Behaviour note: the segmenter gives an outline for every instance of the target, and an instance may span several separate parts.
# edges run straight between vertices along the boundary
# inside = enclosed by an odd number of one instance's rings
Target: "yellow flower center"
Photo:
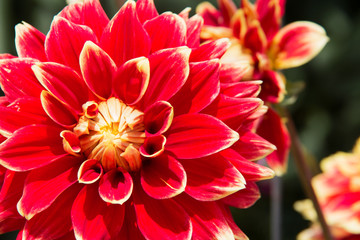
[[[112,97],[106,101],[100,102],[99,104],[93,101],[89,101],[83,105],[84,115],[80,117],[78,124],[74,127],[73,132],[78,138],[80,143],[81,153],[85,155],[88,159],[96,159],[101,163],[105,171],[107,171],[117,167],[121,167],[128,171],[137,171],[141,166],[141,157],[139,151],[140,146],[145,142],[145,128],[143,123],[144,113],[130,106],[128,106],[117,98]]]

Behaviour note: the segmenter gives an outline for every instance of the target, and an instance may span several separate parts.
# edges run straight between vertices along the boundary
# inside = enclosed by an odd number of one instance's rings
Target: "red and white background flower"
[[[290,137],[286,125],[286,118],[274,110],[273,105],[282,102],[286,93],[286,79],[281,70],[300,66],[308,62],[320,52],[328,41],[325,30],[320,26],[314,23],[306,21],[294,22],[282,27],[282,18],[285,12],[285,6],[286,0],[258,0],[253,4],[248,0],[241,0],[239,9],[232,0],[218,0],[218,9],[208,2],[201,3],[196,10],[198,14],[204,18],[204,26],[201,33],[202,41],[212,40],[225,37],[231,39],[231,46],[221,58],[221,62],[239,73],[242,81],[262,80],[260,97],[270,108],[259,122],[257,131],[259,135],[263,137],[275,145],[277,149],[267,157],[268,164],[280,175],[286,172],[290,144]],[[233,78],[224,80],[227,82],[237,80]]]
[[[322,160],[320,165],[323,172],[313,178],[312,183],[316,194],[319,200],[320,206],[334,239],[339,240],[355,240],[360,238],[360,139],[358,139],[352,153],[338,152]],[[304,215],[306,219],[312,221],[311,227],[301,232],[298,236],[298,240],[320,240],[324,239],[321,228],[317,220],[311,201],[307,199],[295,203],[295,209]]]
[[[15,41],[18,57],[2,53],[0,63],[0,83],[5,96],[1,97],[0,116],[0,131],[1,135],[0,156],[2,188],[0,194],[0,233],[19,230],[18,239],[247,239],[246,235],[235,225],[228,206],[243,208],[250,206],[261,196],[255,182],[273,177],[273,171],[254,162],[273,152],[275,147],[252,131],[253,123],[265,113],[262,100],[258,98],[261,81],[239,82],[239,74],[219,60],[230,47],[229,39],[219,39],[200,44],[200,35],[203,19],[197,15],[189,18],[187,9],[178,15],[168,12],[159,15],[152,0],[127,1],[112,19],[108,19],[98,0],[86,0],[79,3],[70,4],[54,17],[49,32],[45,35],[27,23],[17,24]]]

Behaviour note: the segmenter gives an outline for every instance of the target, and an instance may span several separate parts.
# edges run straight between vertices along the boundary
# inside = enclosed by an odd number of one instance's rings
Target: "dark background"
[[[323,26],[326,30],[330,40],[322,52],[309,63],[295,69],[284,71],[289,83],[303,81],[307,87],[300,93],[296,102],[289,107],[298,130],[303,144],[311,159],[317,162],[323,158],[337,151],[350,151],[360,133],[360,9],[358,1],[350,0],[288,0],[284,20],[284,24],[300,20],[312,21]],[[21,21],[27,22],[47,34],[52,18],[66,5],[65,0],[0,0],[0,52],[16,54],[14,43],[14,26]],[[290,160],[288,173],[284,175],[282,179],[283,191],[281,235],[283,239],[294,239],[297,233],[309,225],[298,213],[293,210],[293,202],[305,198],[292,158]],[[253,240],[263,240],[270,239],[270,180],[260,183],[263,197],[251,208],[246,210],[233,210],[236,221],[243,231]],[[177,13],[189,5],[193,9],[190,15],[193,15],[197,4],[203,1],[197,0],[154,0],[159,12],[170,11]],[[119,7],[121,1],[111,0],[100,0],[109,16],[113,16]],[[0,239],[15,239],[13,234],[0,235]]]

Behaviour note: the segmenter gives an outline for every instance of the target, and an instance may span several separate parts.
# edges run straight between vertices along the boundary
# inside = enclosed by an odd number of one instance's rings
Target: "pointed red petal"
[[[273,56],[275,56],[274,63],[275,61],[275,68],[280,69],[290,68],[295,67],[302,65],[306,63],[316,56],[322,50],[325,45],[329,40],[324,29],[320,26],[314,23],[310,22],[302,21],[304,22],[298,21],[300,22],[294,22],[285,26],[277,33],[272,42],[270,51]]]
[[[81,71],[84,79],[90,90],[98,96],[104,99],[109,98],[112,92],[112,80],[114,75],[116,71],[116,66],[108,54],[95,44],[93,42],[87,41],[84,46],[80,54],[79,59]]]
[[[69,188],[65,191],[51,204],[49,208],[38,214],[26,222],[22,235],[23,239],[57,239],[63,236],[70,231],[72,227],[70,215],[72,204],[75,198],[83,186],[79,184],[76,184]]]
[[[248,62],[244,61],[233,61],[228,63],[229,62],[225,63],[222,62],[220,70],[220,81],[223,83],[233,83],[241,81],[244,76],[249,70],[250,66]]]
[[[80,165],[81,159],[71,156],[66,156],[50,164],[41,168],[36,169],[30,172],[27,178],[24,187],[23,194],[17,205],[19,213],[28,220],[32,218],[36,214],[48,208],[56,199],[59,195],[75,183],[77,182],[77,171]]]
[[[261,196],[259,189],[256,183],[247,181],[246,186],[246,188],[241,190],[222,199],[221,201],[228,205],[238,208],[242,209],[251,207]]]
[[[45,53],[44,45],[45,39],[45,35],[35,28],[27,23],[23,22],[23,23],[16,25],[15,30],[16,33],[15,38],[16,49],[19,57],[21,58],[25,58],[27,57],[37,59],[41,61],[46,61],[47,59]]]
[[[154,102],[162,100],[166,101],[174,95],[185,83],[189,74],[189,57],[191,50],[185,46],[180,48],[167,49],[156,52],[149,57],[150,67],[150,80],[149,85],[147,89],[143,98],[143,102],[150,106]]]
[[[14,101],[18,98],[28,96],[32,96],[38,98],[43,88],[38,81],[35,76],[31,68],[31,67],[36,61],[32,59],[27,59],[13,58],[13,59],[0,60],[0,81],[1,87],[10,102]]]
[[[213,154],[227,148],[239,139],[239,135],[226,126],[223,122],[211,116],[202,114],[185,114],[174,118],[172,125],[167,133],[167,143],[166,141],[165,149],[173,153],[177,158],[184,159],[198,158]]]
[[[256,163],[250,161],[244,158],[240,155],[231,149],[228,149],[220,153],[232,163],[236,169],[238,169],[247,181],[257,181],[267,179],[274,177],[274,171],[266,167]]]
[[[177,115],[188,113],[196,113],[200,111],[209,105],[218,95],[220,90],[219,77],[219,67],[220,65],[218,60],[211,60],[209,61],[200,62],[194,63],[190,63],[190,72],[189,77],[185,84],[182,88],[170,101],[174,106]]]
[[[103,175],[101,179],[99,185],[99,195],[105,202],[113,204],[122,204],[126,202],[132,194],[133,188],[133,183],[131,175],[127,172],[126,172],[119,168],[111,170]]]
[[[17,171],[25,171],[44,166],[52,162],[66,154],[63,148],[60,133],[62,129],[56,127],[44,125],[29,125],[14,132],[14,134],[0,145],[0,163],[7,168]]]
[[[198,15],[195,15],[186,21],[187,31],[187,46],[191,48],[195,48],[199,47],[200,41],[200,35],[201,29],[204,23],[204,22],[203,18]]]
[[[280,27],[281,21],[282,16],[284,12],[285,2],[284,0],[268,1],[270,0],[260,0],[256,2],[255,9],[259,16],[259,20],[269,42],[270,41],[271,41],[274,36],[278,31]]]
[[[28,174],[27,172],[23,173],[14,172],[10,170],[7,170],[4,177],[4,181],[1,188],[0,197],[0,233],[2,228],[1,226],[5,220],[11,218],[18,219],[23,218],[19,214],[17,210],[16,204],[22,196],[23,188],[25,180]]]
[[[101,40],[101,46],[112,58],[116,64],[118,66],[131,59],[138,57],[143,56],[147,57],[150,52],[151,44],[150,39],[148,35],[141,24],[137,16],[135,5],[135,1],[127,1],[119,11],[108,24],[103,33]]]
[[[218,26],[220,21],[219,21],[222,17],[220,11],[217,10],[211,3],[207,2],[201,2],[196,8],[196,13],[200,15],[204,20],[204,23],[205,25]]]
[[[70,21],[76,24],[86,25],[91,28],[96,35],[99,40],[101,36],[103,31],[107,24],[108,24],[109,20],[99,1],[100,0],[85,0],[84,3],[80,3],[70,4],[63,9],[58,15],[59,16],[65,18]]]
[[[258,52],[263,53],[265,50],[267,46],[267,40],[264,32],[260,25],[260,23],[256,20],[254,20],[247,30],[247,31],[244,37],[244,47],[249,49],[254,53]]]
[[[221,210],[216,202],[208,202],[198,201],[184,194],[177,197],[177,201],[182,205],[185,210],[190,216],[193,228],[192,239],[210,239],[225,240],[234,239],[233,234]]]
[[[184,191],[186,184],[186,174],[181,164],[177,160],[167,154],[163,154],[157,157],[145,161],[147,161],[142,168],[141,173],[141,184],[145,192],[150,196],[156,199],[162,199],[171,198],[179,194]]]
[[[144,57],[140,57],[138,58],[129,60],[120,67],[117,71],[114,77],[113,82],[113,94],[129,105],[134,105],[138,103],[142,98],[146,91],[149,83],[150,75],[150,64],[148,59]]]
[[[233,129],[237,129],[242,123],[248,117],[255,112],[261,107],[263,103],[261,99],[257,98],[237,98],[229,97],[224,95],[220,95],[213,103],[203,110],[203,113],[209,114],[214,116],[224,122],[225,124]]]
[[[230,22],[237,9],[236,5],[235,4],[232,0],[218,0],[219,6],[219,10],[221,11],[223,19],[225,25],[228,26],[230,25]]]
[[[230,40],[226,38],[222,38],[214,41],[207,42],[203,44],[199,47],[195,49],[191,52],[190,58],[190,62],[197,62],[209,60],[216,58],[221,58],[229,47],[230,47]]]
[[[80,77],[74,70],[69,67],[60,64],[54,63],[38,63],[32,66],[32,68],[36,76],[39,81],[46,89],[63,102],[70,108],[75,110],[78,114],[83,112],[82,106],[88,99],[88,89],[83,81]]]
[[[255,97],[259,94],[262,82],[263,81],[240,81],[242,82],[230,83],[222,83],[221,86],[221,93],[230,97],[243,98],[253,98]]]
[[[186,172],[188,180],[185,192],[194,198],[201,201],[212,201],[220,199],[229,195],[241,189],[245,188],[245,180],[241,173],[223,156],[219,154],[215,154],[208,157],[196,159],[197,160],[182,160],[181,162]]]
[[[226,219],[228,224],[232,231],[234,235],[236,240],[249,240],[249,239],[241,230],[234,221],[233,217],[228,206],[222,205],[219,204],[220,208],[222,209],[223,215]]]
[[[141,186],[137,186],[134,190],[134,205],[137,217],[137,223],[140,230],[146,239],[164,239],[168,240],[175,239],[191,239],[192,231],[192,227],[190,219],[185,210],[173,199],[169,199],[159,200],[149,197],[146,193],[142,191]]]
[[[156,17],[159,15],[157,11],[154,3],[153,0],[138,0],[136,3],[136,9],[138,17],[141,23],[143,23],[146,21]]]
[[[0,56],[0,60],[10,59],[14,58],[18,58],[10,54],[6,53],[1,53]]]
[[[186,45],[186,33],[187,33],[185,21],[177,15],[172,13],[166,12],[157,17],[147,21],[144,25],[144,27],[148,34],[151,40],[151,51],[155,52],[162,49],[168,48],[172,48]],[[159,31],[159,26],[161,26],[161,31]]]
[[[261,79],[263,82],[261,86],[261,91],[259,97],[265,101],[273,103],[278,103],[282,101],[283,100],[286,93],[286,88],[285,84],[286,80],[284,76],[279,72],[268,70],[260,73],[259,72],[259,76],[255,76],[256,79]]]
[[[0,133],[5,136],[9,137],[11,136],[13,132],[22,127],[33,124],[44,124],[49,123],[49,118],[45,117],[47,116],[35,114],[24,111],[20,111],[16,109],[9,107],[1,107],[0,105]]]
[[[275,171],[277,175],[281,175],[286,172],[287,166],[288,156],[291,143],[290,136],[288,131],[284,122],[276,112],[271,109],[270,108],[262,120],[257,130],[257,133],[264,138],[275,145],[277,149],[272,153],[266,157],[268,165]]]
[[[138,227],[137,223],[137,219],[133,204],[134,204],[132,200],[131,201],[127,201],[125,205],[125,215],[124,219],[126,219],[123,223],[123,225],[119,236],[117,237],[120,239],[142,240],[145,240],[144,236],[143,236]]]
[[[120,232],[124,219],[124,207],[119,204],[107,204],[99,197],[97,184],[92,184],[90,185],[86,185],[80,192],[74,202],[71,212],[71,217],[76,238],[79,239],[117,239],[117,237]]]
[[[45,111],[50,118],[55,122],[60,125],[64,127],[69,127],[67,128],[73,127],[76,125],[78,118],[74,112],[73,112],[59,100],[50,93],[44,90],[41,94],[41,103]]]
[[[232,147],[232,149],[234,149],[242,156],[246,159],[251,161],[258,160],[259,160],[265,157],[274,151],[277,148],[275,146],[258,135],[249,131],[245,131],[247,132],[242,132],[239,141],[236,142]]]
[[[163,101],[159,101],[152,104],[149,108],[148,107],[144,113],[144,123],[147,136],[148,135],[157,135],[162,134],[167,131],[171,124],[174,116],[174,111],[172,105],[167,102]]]
[[[78,25],[71,22],[66,19],[61,17],[55,16],[48,34],[45,41],[45,49],[47,57],[49,61],[55,62],[66,65],[70,67],[79,72],[80,72],[79,61],[79,56],[85,42],[88,41],[97,42],[97,38],[93,32],[89,27],[82,25]]]

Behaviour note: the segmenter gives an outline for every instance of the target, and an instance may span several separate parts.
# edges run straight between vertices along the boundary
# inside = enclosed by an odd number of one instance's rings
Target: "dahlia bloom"
[[[226,37],[231,39],[231,46],[222,58],[222,62],[236,68],[244,62],[248,62],[250,71],[245,74],[243,80],[263,80],[260,96],[268,105],[279,103],[283,100],[286,92],[285,85],[285,77],[279,70],[296,67],[306,63],[319,53],[328,40],[324,29],[315,23],[303,21],[291,23],[281,28],[281,20],[285,10],[285,0],[257,0],[254,5],[247,0],[242,0],[238,9],[232,0],[218,0],[219,10],[207,2],[201,3],[197,8],[197,13],[204,18],[204,26],[201,33],[202,40],[211,40]],[[289,134],[283,119],[273,110],[269,110],[260,124],[258,131],[260,135],[274,144],[278,148],[267,159],[270,166],[280,175],[286,170],[290,141]],[[240,74],[244,75],[244,71],[238,70]]]
[[[319,200],[319,203],[333,236],[337,240],[351,240],[360,239],[360,139],[359,137],[352,153],[339,152],[324,159],[321,163],[321,168],[323,172],[313,178],[312,183],[315,192]],[[321,228],[317,222],[314,210],[309,200],[305,200],[295,203],[295,209],[302,213],[306,219],[313,221],[311,228],[305,230],[298,235],[298,240],[319,240],[323,239]]]
[[[152,0],[128,1],[110,21],[97,0],[87,0],[66,6],[53,20],[50,30],[46,36],[27,23],[16,25],[16,46],[18,57],[2,54],[0,62],[0,84],[6,96],[1,98],[0,117],[0,132],[4,139],[0,146],[0,163],[5,171],[0,197],[0,233],[20,229],[18,239],[247,239],[231,218],[229,206],[243,208],[251,206],[260,196],[256,181],[273,177],[273,171],[254,162],[274,150],[274,146],[251,131],[251,124],[263,114],[262,101],[257,96],[261,82],[229,84],[220,89],[220,79],[232,77],[232,73],[218,61],[229,47],[229,40],[221,39],[200,45],[200,29],[204,20],[197,15],[189,18],[187,9],[178,15],[168,12],[159,15]],[[233,89],[243,93],[230,96]]]

